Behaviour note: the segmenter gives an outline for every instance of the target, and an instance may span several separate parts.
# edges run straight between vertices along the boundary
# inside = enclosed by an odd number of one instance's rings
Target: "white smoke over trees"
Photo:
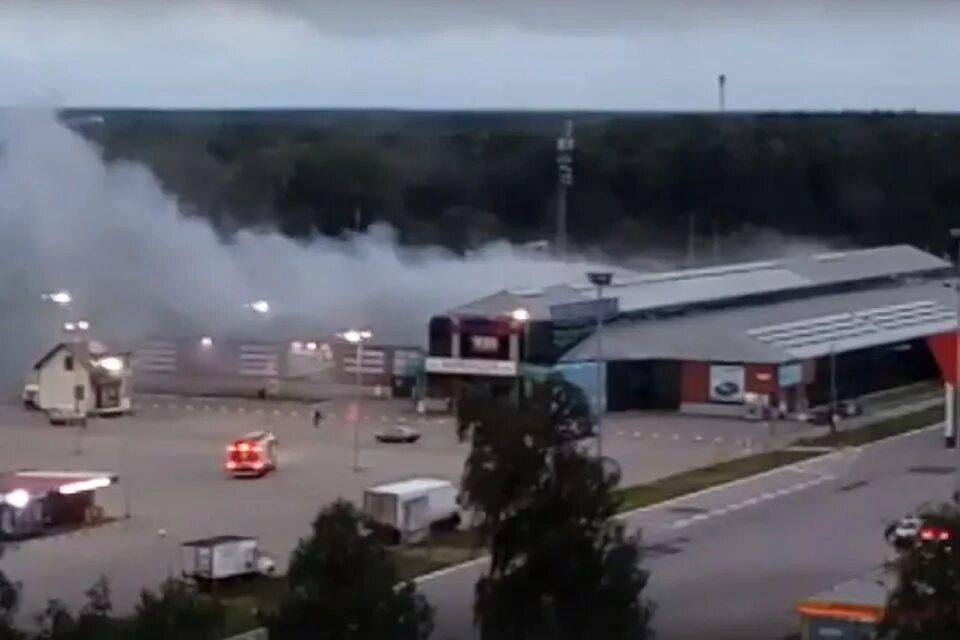
[[[322,336],[346,326],[369,325],[385,343],[416,344],[425,342],[427,318],[437,312],[510,286],[538,286],[583,278],[584,264],[558,262],[526,253],[504,243],[489,244],[464,260],[440,249],[402,249],[390,228],[378,226],[347,241],[320,238],[300,243],[270,231],[241,231],[227,241],[217,235],[204,218],[182,216],[176,195],[166,192],[145,166],[127,161],[105,162],[98,148],[75,131],[61,124],[54,113],[31,108],[0,112],[0,316],[4,328],[0,352],[0,374],[8,383],[21,377],[30,361],[56,340],[66,312],[41,299],[44,292],[67,288],[76,298],[69,314],[91,320],[95,335],[106,340],[135,341],[147,335],[218,334],[252,330],[267,338],[273,324],[259,325],[244,304],[257,299],[269,300],[277,320],[286,317]]]

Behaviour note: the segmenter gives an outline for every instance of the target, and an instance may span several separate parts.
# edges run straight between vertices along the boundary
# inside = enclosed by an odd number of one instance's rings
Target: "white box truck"
[[[417,478],[371,487],[365,490],[363,501],[363,510],[375,523],[388,531],[392,542],[416,543],[426,538],[432,527],[447,525],[452,528],[459,524],[460,516],[457,487],[450,481],[431,478]]]
[[[275,570],[275,562],[271,557],[260,551],[257,538],[229,534],[186,542],[181,545],[183,556],[183,576],[202,582],[212,582],[253,575],[272,575]]]

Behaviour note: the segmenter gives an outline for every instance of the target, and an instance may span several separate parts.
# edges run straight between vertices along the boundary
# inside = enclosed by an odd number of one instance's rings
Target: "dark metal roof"
[[[621,313],[690,306],[738,298],[791,291],[799,292],[844,284],[896,278],[929,277],[950,270],[950,263],[911,246],[898,245],[884,247],[810,255],[705,268],[644,274],[616,271],[613,284],[605,289],[606,295],[618,298]],[[493,316],[506,314],[518,307],[528,308],[534,318],[550,319],[549,306],[591,299],[594,294],[594,286],[583,281],[536,290],[518,291],[504,291],[453,309],[448,315],[467,314]]]
[[[956,292],[939,281],[883,287],[838,294],[817,296],[773,304],[762,304],[694,313],[688,315],[652,320],[619,320],[604,327],[603,350],[606,360],[685,360],[725,362],[783,363],[827,355],[831,350],[837,353],[901,342],[954,330],[956,326]],[[563,362],[588,361],[597,357],[597,336],[590,335],[560,358]]]

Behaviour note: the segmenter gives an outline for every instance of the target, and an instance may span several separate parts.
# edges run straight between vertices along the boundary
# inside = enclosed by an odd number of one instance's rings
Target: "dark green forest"
[[[439,244],[461,251],[495,238],[528,241],[552,237],[557,175],[555,140],[568,116],[576,122],[575,183],[569,197],[571,243],[628,252],[653,246],[684,247],[691,233],[703,243],[748,229],[762,229],[858,246],[905,242],[941,252],[948,246],[948,228],[960,219],[960,116],[907,113],[760,114],[449,113],[445,112],[101,112],[106,122],[84,133],[102,145],[108,157],[134,159],[147,163],[182,202],[186,214],[208,216],[221,231],[269,225],[290,236],[331,235],[378,222],[393,224],[406,244]]]

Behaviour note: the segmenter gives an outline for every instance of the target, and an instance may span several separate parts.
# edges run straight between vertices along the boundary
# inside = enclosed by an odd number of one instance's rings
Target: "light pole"
[[[597,453],[600,458],[603,454],[603,413],[605,409],[606,382],[605,377],[605,357],[603,345],[604,314],[602,304],[604,287],[612,284],[613,274],[609,272],[587,272],[587,278],[596,288],[597,295],[596,300],[596,352],[595,356],[596,364],[596,391],[595,408],[597,427]]]
[[[363,345],[372,338],[372,333],[368,330],[350,329],[340,334],[340,337],[350,344],[355,345],[355,364],[356,384],[358,388],[358,393],[362,396],[362,371]],[[353,427],[353,471],[357,472],[361,471],[359,459],[359,427],[360,415],[359,398],[354,412]]]
[[[527,352],[528,332],[529,322],[531,318],[530,312],[524,308],[516,308],[510,314],[511,318],[522,327],[520,342],[518,345],[516,357],[517,372],[516,377],[516,385],[517,405],[519,409],[523,395],[523,377],[521,371],[521,365]]]
[[[954,377],[951,401],[952,405],[952,412],[948,412],[952,419],[952,446],[960,452],[960,442],[958,442],[960,422],[960,416],[958,416],[958,406],[960,399],[960,228],[950,228],[950,235],[956,247],[956,274],[957,280],[955,284],[957,325],[954,332],[954,346],[955,350]],[[960,464],[955,466],[954,477],[954,488],[952,498],[954,502],[960,504]]]
[[[836,367],[836,351],[834,343],[832,341],[829,346],[830,387],[829,425],[831,433],[836,433],[837,402],[838,396],[837,390]]]

